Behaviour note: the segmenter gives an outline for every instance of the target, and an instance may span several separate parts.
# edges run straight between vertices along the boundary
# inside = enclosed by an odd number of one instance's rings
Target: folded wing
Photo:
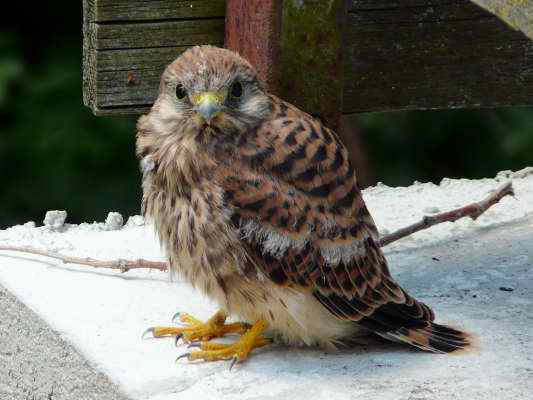
[[[337,318],[356,322],[389,339],[409,343],[424,350],[446,352],[465,347],[468,342],[466,335],[456,330],[433,323],[434,315],[429,307],[409,296],[391,277],[383,254],[378,244],[377,230],[363,200],[345,149],[333,132],[308,115],[276,99],[277,108],[274,113],[274,118],[248,137],[240,141],[235,159],[222,164],[217,178],[224,190],[226,206],[231,210],[232,222],[238,230],[249,254],[267,277],[280,286],[289,286],[305,291],[309,291]]]

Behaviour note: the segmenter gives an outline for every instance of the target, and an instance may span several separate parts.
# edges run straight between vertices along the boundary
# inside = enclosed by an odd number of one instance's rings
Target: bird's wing
[[[257,131],[252,144],[246,143],[238,149],[240,163],[229,164],[221,179],[228,205],[232,212],[233,222],[239,227],[243,240],[265,260],[264,272],[277,283],[283,285],[296,285],[313,290],[326,307],[341,318],[356,320],[369,315],[379,306],[388,302],[401,303],[412,301],[390,276],[385,259],[377,243],[378,237],[375,225],[365,205],[345,149],[333,132],[308,115],[277,99],[278,106],[272,119]],[[421,308],[421,316],[430,312]]]
[[[345,149],[333,132],[308,115],[277,99],[277,105],[272,119],[239,145],[237,157],[219,169],[219,181],[224,190],[227,207],[231,210],[232,222],[239,230],[241,237],[251,256],[256,259],[264,274],[277,284],[310,291],[332,314],[341,319],[357,321],[381,334],[398,334],[398,330],[417,327],[427,328],[434,317],[430,308],[412,298],[391,278],[386,261],[379,246],[376,227],[365,205]],[[410,341],[409,333],[404,333],[398,340]]]

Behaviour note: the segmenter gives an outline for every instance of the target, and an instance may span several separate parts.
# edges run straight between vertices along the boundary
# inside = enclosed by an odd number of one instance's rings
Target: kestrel
[[[391,277],[386,260],[378,244],[378,231],[364,203],[347,151],[334,132],[309,115],[266,91],[250,64],[234,52],[210,46],[190,48],[168,66],[162,76],[158,98],[149,113],[138,120],[137,151],[143,174],[143,211],[154,223],[172,271],[219,304],[220,310],[208,321],[202,322],[187,314],[179,315],[185,326],[155,327],[148,329],[156,337],[172,335],[199,342],[200,350],[186,354],[190,360],[246,359],[252,349],[268,344],[272,338],[287,344],[332,347],[352,340],[363,333],[372,332],[384,338],[436,353],[452,352],[470,346],[469,335],[453,328],[435,323],[433,310],[412,297]],[[228,333],[241,333],[240,339],[231,345],[208,341]],[[229,315],[243,323],[224,324]]]

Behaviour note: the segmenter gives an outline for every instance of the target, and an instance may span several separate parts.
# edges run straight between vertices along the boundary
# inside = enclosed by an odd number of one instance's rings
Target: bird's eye
[[[176,95],[177,99],[182,100],[187,96],[187,92],[185,88],[184,88],[182,84],[178,84],[176,87]]]
[[[232,97],[236,98],[240,98],[242,96],[243,92],[243,87],[242,83],[237,81],[238,82],[234,82],[231,88],[231,93]]]

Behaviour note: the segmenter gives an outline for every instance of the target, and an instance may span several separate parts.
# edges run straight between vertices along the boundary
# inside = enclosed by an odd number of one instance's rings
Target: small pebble
[[[49,210],[51,211],[47,211],[45,217],[43,221],[44,225],[49,227],[53,229],[57,229],[62,227],[64,224],[67,217],[67,212],[64,210]]]
[[[509,170],[504,170],[499,172],[498,172],[496,176],[496,179],[506,179],[510,178],[513,174],[513,171]]]
[[[123,218],[121,214],[117,212],[109,212],[106,218],[105,222],[105,226],[107,230],[120,230],[123,225]]]
[[[444,177],[439,184],[439,186],[448,186],[452,184],[453,183],[453,179]]]
[[[503,287],[499,287],[499,290],[503,291],[510,292],[514,291],[514,288],[510,287],[506,287],[502,286]]]
[[[141,216],[139,215],[129,216],[127,223],[125,224],[128,226],[143,226],[145,223],[144,218]]]

